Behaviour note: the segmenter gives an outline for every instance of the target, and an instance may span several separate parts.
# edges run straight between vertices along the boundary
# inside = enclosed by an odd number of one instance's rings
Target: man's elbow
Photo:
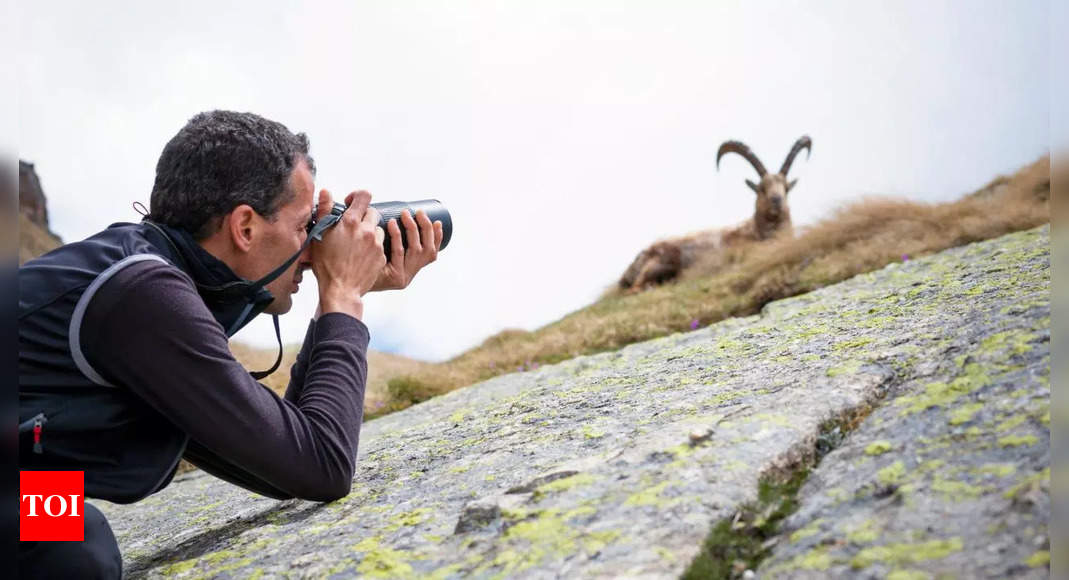
[[[318,482],[301,493],[295,495],[301,499],[326,503],[336,501],[349,495],[352,485],[352,475],[342,477],[336,477],[326,478]]]

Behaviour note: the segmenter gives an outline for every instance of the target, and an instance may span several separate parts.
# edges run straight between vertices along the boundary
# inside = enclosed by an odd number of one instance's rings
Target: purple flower
[[[698,328],[700,323],[698,319],[693,319],[690,324],[690,330],[694,330]]]
[[[517,367],[517,372],[523,372],[524,368],[522,365]]]
[[[534,369],[536,369],[539,367],[539,363],[535,362],[531,367],[532,371]]]
[[[908,261],[910,258],[911,257],[907,254],[902,254],[901,258],[903,262]]]

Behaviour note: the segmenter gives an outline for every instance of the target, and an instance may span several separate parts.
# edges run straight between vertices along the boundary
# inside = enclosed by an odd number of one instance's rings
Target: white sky
[[[52,228],[67,241],[80,240],[116,221],[137,221],[131,202],[148,202],[157,157],[166,141],[197,111],[215,108],[253,111],[309,134],[319,170],[317,184],[341,196],[353,189],[368,188],[378,201],[439,198],[453,213],[455,229],[450,247],[403,292],[368,295],[365,314],[374,347],[432,361],[454,356],[503,328],[537,328],[588,304],[616,279],[638,251],[656,238],[741,221],[753,211],[753,195],[742,181],[754,172],[739,156],[726,157],[718,174],[714,162],[718,143],[730,138],[745,140],[770,168],[778,168],[792,143],[804,132],[813,137],[812,158],[795,160],[791,210],[796,224],[811,223],[842,203],[866,194],[890,194],[931,201],[949,200],[1036,159],[1048,149],[1050,2],[852,2],[574,2],[304,2],[185,2],[172,4],[101,1],[20,3],[17,140],[21,158],[34,162],[49,199]],[[310,275],[291,314],[282,318],[284,341],[299,341],[317,298]],[[267,347],[275,341],[268,316],[239,333],[238,339]]]

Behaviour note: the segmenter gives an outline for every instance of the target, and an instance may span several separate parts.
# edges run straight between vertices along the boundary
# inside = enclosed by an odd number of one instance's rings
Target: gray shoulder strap
[[[138,262],[153,260],[168,263],[164,258],[153,254],[136,254],[125,258],[109,267],[96,277],[81,296],[75,308],[71,321],[69,331],[69,344],[72,357],[79,370],[94,383],[102,386],[115,387],[104,379],[94,370],[85,357],[80,345],[80,333],[82,321],[89,304],[94,295],[105,282],[124,268]]]

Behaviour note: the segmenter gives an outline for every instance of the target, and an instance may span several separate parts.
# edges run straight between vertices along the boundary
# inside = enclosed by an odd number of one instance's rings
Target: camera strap
[[[306,240],[295,254],[280,266],[260,279],[252,283],[252,286],[262,288],[286,271],[300,256],[313,240],[322,241],[322,235],[339,221],[346,208],[343,204],[336,204],[330,213],[317,221],[310,229]],[[272,367],[264,371],[250,372],[251,376],[258,381],[276,371],[280,364],[283,356],[283,350],[278,319],[278,314],[272,316],[278,347],[278,355]],[[231,335],[244,325],[255,304],[250,302],[245,307],[241,314],[232,326],[233,332],[228,329],[227,334]]]

